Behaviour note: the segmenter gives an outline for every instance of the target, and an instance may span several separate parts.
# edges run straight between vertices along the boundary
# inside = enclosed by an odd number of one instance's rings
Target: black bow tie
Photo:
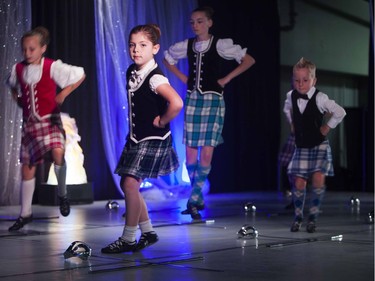
[[[304,100],[309,100],[309,98],[307,94],[304,94],[296,93],[297,98],[306,99]]]

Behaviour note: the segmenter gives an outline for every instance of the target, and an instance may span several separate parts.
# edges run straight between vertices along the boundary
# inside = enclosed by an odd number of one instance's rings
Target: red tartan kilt
[[[55,114],[48,118],[41,121],[29,119],[28,121],[23,124],[22,136],[21,153],[20,159],[21,163],[26,164],[38,164],[43,162],[48,152],[56,148],[65,148],[65,131],[64,131],[60,115],[59,114]]]

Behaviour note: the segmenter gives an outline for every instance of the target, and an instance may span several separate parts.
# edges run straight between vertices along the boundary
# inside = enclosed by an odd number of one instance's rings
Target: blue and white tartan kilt
[[[328,176],[334,176],[334,172],[333,165],[331,148],[327,139],[319,145],[312,148],[300,148],[296,147],[294,152],[293,157],[288,167],[288,174],[290,174],[304,178],[308,178],[315,172],[319,171]]]
[[[225,109],[225,104],[223,96],[221,96],[214,94],[201,94],[196,91],[187,94],[185,100],[185,109],[184,132],[183,144],[192,147],[211,146],[215,147],[223,142],[222,133],[224,123]]]
[[[279,163],[281,167],[287,167],[289,164],[293,156],[295,148],[295,135],[292,133],[290,133],[288,137],[286,142],[283,145],[281,150],[279,154]]]
[[[114,173],[121,176],[130,175],[140,179],[151,178],[156,178],[160,176],[169,174],[178,169],[179,163],[177,155],[172,145],[172,136],[170,135],[166,140],[148,140],[136,143],[130,140],[127,141],[121,155]]]

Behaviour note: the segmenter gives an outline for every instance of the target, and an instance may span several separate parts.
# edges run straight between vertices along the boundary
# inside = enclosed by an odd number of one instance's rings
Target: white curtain
[[[0,46],[1,50],[0,55],[0,75],[2,82],[0,85],[0,125],[1,129],[0,146],[0,205],[15,205],[19,204],[19,200],[21,176],[19,158],[21,138],[22,114],[21,110],[12,98],[8,87],[5,82],[11,70],[13,64],[23,59],[21,49],[20,41],[23,33],[29,30],[31,26],[31,0],[0,0]]]
[[[127,67],[132,63],[128,54],[128,36],[131,29],[136,25],[150,23],[155,23],[159,25],[162,33],[161,40],[161,49],[156,57],[156,60],[180,95],[184,98],[186,89],[184,85],[171,75],[167,71],[162,63],[163,51],[173,43],[192,36],[189,21],[191,11],[197,7],[197,1],[187,0],[182,1],[168,0],[95,0],[96,40],[97,78],[100,106],[99,111],[105,152],[110,169],[114,171],[118,159],[122,151],[128,131],[126,88],[126,81],[125,76]],[[183,185],[185,168],[184,164],[185,158],[185,149],[182,144],[183,120],[183,112],[172,122],[171,126],[174,143],[181,165],[180,169],[169,177],[160,179],[160,185],[168,184],[175,185]],[[118,190],[122,193],[119,183],[119,176],[113,174]],[[186,62],[182,62],[179,66],[187,68]]]

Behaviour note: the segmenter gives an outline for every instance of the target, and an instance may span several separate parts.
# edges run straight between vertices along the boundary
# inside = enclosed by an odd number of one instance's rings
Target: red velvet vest
[[[26,84],[23,78],[23,71],[27,65],[23,62],[16,65],[16,72],[18,80],[21,86],[22,95],[21,100],[22,105],[23,109],[23,116],[24,120],[28,119],[32,116],[36,117],[39,120],[46,118],[51,114],[61,112],[55,100],[57,87],[55,82],[51,78],[51,66],[54,61],[52,59],[44,58],[43,68],[41,78],[37,83],[33,84]]]

